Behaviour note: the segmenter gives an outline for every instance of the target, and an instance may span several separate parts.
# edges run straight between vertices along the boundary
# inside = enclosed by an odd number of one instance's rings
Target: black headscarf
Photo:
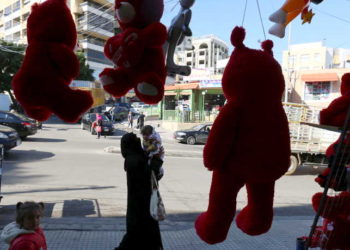
[[[141,145],[141,140],[133,133],[128,133],[124,135],[123,135],[121,139],[121,152],[123,157],[126,158],[126,157],[131,155],[138,154],[144,155],[144,152]]]

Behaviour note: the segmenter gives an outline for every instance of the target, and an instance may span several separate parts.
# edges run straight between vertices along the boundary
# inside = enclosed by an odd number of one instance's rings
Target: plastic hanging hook
[[[168,75],[176,74],[183,75],[187,76],[191,74],[191,69],[189,66],[179,65],[175,64],[174,59],[174,55],[176,47],[181,44],[186,36],[192,36],[192,32],[189,26],[191,20],[192,14],[191,8],[196,0],[179,0],[181,8],[177,16],[174,17],[168,30],[168,39],[163,48],[166,55],[166,66]]]

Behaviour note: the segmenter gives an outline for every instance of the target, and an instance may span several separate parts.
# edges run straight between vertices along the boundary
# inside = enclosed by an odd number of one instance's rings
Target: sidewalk
[[[177,222],[177,223],[166,221],[161,223],[161,230],[164,248],[173,250],[182,249],[191,250],[196,249],[200,250],[204,249],[233,250],[255,250],[259,249],[274,250],[286,250],[295,249],[296,238],[302,235],[307,235],[311,224],[311,217],[293,217],[275,217],[273,225],[270,231],[263,235],[251,237],[243,233],[237,229],[233,222],[227,239],[222,243],[214,245],[209,245],[200,240],[196,234],[193,226],[193,222]],[[49,249],[76,250],[80,249],[85,250],[110,249],[114,249],[121,240],[125,232],[125,218],[80,218],[69,217],[60,219],[44,219],[43,226],[46,236]],[[0,243],[0,249],[7,249],[7,245]]]

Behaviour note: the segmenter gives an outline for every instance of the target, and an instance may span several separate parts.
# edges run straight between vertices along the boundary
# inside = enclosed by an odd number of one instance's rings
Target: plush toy
[[[310,247],[314,248],[319,247],[326,250],[336,249],[349,250],[350,248],[350,193],[346,192],[342,192],[338,195],[333,197],[327,196],[325,200],[325,204],[320,214],[324,218],[323,225],[316,228],[315,232],[312,238]],[[322,197],[322,193],[316,193],[312,199],[312,204],[315,211],[317,212],[319,208],[321,199]]]
[[[342,76],[340,90],[341,96],[332,101],[328,107],[324,109],[320,112],[320,124],[334,126],[339,127],[343,127],[350,104],[350,73],[347,73]],[[345,190],[347,185],[345,180],[346,172],[345,168],[346,162],[342,161],[349,157],[339,157],[338,162],[335,163],[335,171],[338,172],[330,182],[330,187],[333,189],[338,191]],[[340,146],[340,138],[328,147],[326,154],[329,159],[330,165],[331,166],[336,154],[336,147]],[[327,179],[330,173],[330,168],[327,168],[314,180],[324,187]],[[343,144],[350,145],[350,138],[348,134],[344,140]]]
[[[75,25],[68,7],[65,0],[48,0],[40,4],[34,4],[30,15],[27,22],[27,31],[28,45],[22,66],[15,76],[12,82],[12,86],[16,98],[29,116],[37,120],[42,121],[47,120],[53,112],[66,122],[74,122],[79,119],[82,113],[89,109],[94,102],[90,93],[80,90],[73,90],[68,86],[71,82],[79,73],[79,62],[73,51],[76,45],[77,38]]]
[[[313,11],[308,9],[310,2],[318,4],[323,1],[321,0],[286,0],[282,7],[271,15],[269,19],[276,24],[271,27],[269,31],[270,34],[283,38],[285,35],[285,28],[294,18],[300,14],[303,21],[303,24],[307,22],[310,23],[314,15]]]
[[[271,226],[273,215],[273,202],[275,181],[287,171],[290,161],[290,144],[288,122],[281,102],[284,89],[284,80],[281,68],[277,61],[273,58],[272,51],[273,43],[269,40],[262,43],[263,51],[247,48],[243,43],[245,36],[245,30],[239,26],[232,31],[231,42],[235,48],[226,67],[222,80],[222,86],[227,102],[220,112],[214,123],[207,142],[204,148],[204,166],[213,172],[208,210],[200,215],[195,224],[197,232],[201,239],[210,244],[221,242],[225,239],[236,211],[236,197],[240,189],[246,184],[248,195],[248,204],[238,215],[236,221],[238,227],[244,232],[250,235],[257,235],[267,232]],[[273,152],[273,157],[265,157]]]
[[[163,13],[163,0],[116,0],[115,5],[117,19],[120,25],[122,32],[111,38],[106,43],[104,52],[107,58],[111,59],[118,68],[107,68],[100,74],[100,78],[105,90],[112,95],[116,97],[120,97],[126,94],[130,89],[134,88],[136,94],[141,101],[150,104],[158,103],[163,97],[164,93],[164,87],[166,75],[165,60],[162,47],[167,38],[167,34],[166,27],[162,24],[159,21]]]

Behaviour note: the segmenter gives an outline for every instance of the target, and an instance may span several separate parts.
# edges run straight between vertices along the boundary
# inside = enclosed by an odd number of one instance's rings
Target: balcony
[[[104,23],[97,23],[95,22],[100,22],[100,20],[92,18],[89,18],[89,20],[85,17],[84,17],[78,20],[78,32],[97,37],[101,38],[105,40],[114,35],[113,30],[113,23],[108,21]]]
[[[104,4],[102,5],[91,2],[85,2],[79,5],[84,14],[88,13],[92,13],[96,15],[107,19],[114,20],[114,13],[113,6],[111,5],[106,5]]]

